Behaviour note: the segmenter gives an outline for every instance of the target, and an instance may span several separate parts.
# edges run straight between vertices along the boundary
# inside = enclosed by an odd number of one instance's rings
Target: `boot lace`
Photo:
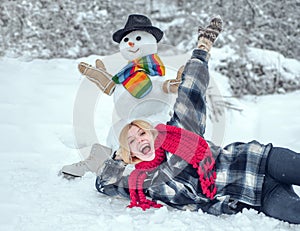
[[[94,158],[92,157],[94,156],[90,155],[84,160],[80,161],[76,163],[74,163],[74,166],[78,167],[85,166],[83,165],[88,166],[87,163],[87,162],[92,160]]]

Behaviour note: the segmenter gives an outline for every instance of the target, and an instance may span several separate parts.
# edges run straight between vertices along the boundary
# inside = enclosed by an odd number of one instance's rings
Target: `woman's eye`
[[[137,41],[140,41],[141,39],[140,35],[139,37],[138,35],[136,38]]]
[[[127,38],[123,38],[125,39],[122,41],[127,42],[129,41],[129,38],[125,37]]]
[[[141,132],[140,135],[142,136],[146,134],[145,132]]]

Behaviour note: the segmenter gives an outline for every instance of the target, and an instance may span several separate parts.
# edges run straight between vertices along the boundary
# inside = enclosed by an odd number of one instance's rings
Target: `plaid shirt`
[[[261,196],[264,179],[265,167],[267,157],[272,145],[263,145],[255,141],[248,143],[233,143],[223,148],[219,147],[208,141],[210,147],[213,154],[216,159],[216,168],[217,176],[216,180],[217,194],[213,200],[206,198],[202,193],[198,175],[195,169],[185,161],[174,155],[167,153],[166,161],[155,170],[149,173],[144,185],[146,195],[155,200],[159,200],[175,208],[182,209],[196,210],[201,209],[205,212],[216,215],[224,214],[233,214],[240,211],[244,206],[256,207],[261,205]],[[205,131],[206,109],[205,95],[209,80],[207,64],[203,58],[203,51],[195,50],[192,58],[187,64],[182,77],[182,82],[179,88],[177,99],[174,106],[174,113],[168,124],[178,126],[194,132],[202,136]],[[129,198],[128,185],[128,174],[125,174],[125,164],[121,161],[117,161],[110,159],[106,161],[99,174],[96,181],[96,187],[98,191],[107,195],[112,196],[121,195]],[[200,57],[202,61],[194,58]]]

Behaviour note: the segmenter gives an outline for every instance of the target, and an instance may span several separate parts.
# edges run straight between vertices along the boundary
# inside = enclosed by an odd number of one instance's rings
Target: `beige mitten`
[[[96,67],[96,68],[101,69],[105,71],[106,71],[106,68],[104,64],[100,59],[96,59],[95,63]]]
[[[105,94],[110,95],[112,94],[115,88],[115,84],[112,79],[112,75],[107,72],[105,67],[102,61],[98,59],[96,61],[96,68],[84,62],[80,62],[78,66],[79,72],[85,76],[91,81],[97,85]]]
[[[177,76],[176,79],[169,79],[165,81],[164,80],[163,87],[163,91],[166,93],[177,93],[179,85],[181,82],[182,73],[184,69],[184,65],[182,66],[181,66],[177,72]]]

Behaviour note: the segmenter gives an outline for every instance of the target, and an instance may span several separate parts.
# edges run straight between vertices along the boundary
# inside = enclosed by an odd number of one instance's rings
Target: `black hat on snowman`
[[[120,43],[123,38],[128,34],[133,31],[138,31],[136,30],[145,31],[151,33],[156,39],[158,43],[162,38],[163,36],[163,31],[156,27],[152,26],[151,20],[147,17],[145,15],[133,14],[131,16],[130,14],[124,28],[119,30],[114,33],[112,37],[115,42]]]

